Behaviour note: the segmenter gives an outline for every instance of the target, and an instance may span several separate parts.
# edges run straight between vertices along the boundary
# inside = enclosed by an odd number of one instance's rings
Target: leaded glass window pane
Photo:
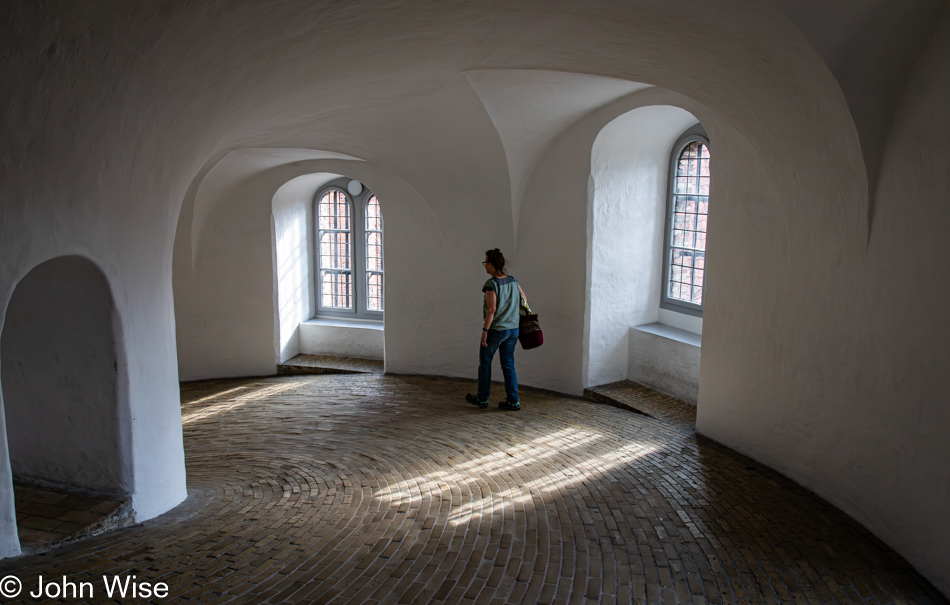
[[[353,286],[352,211],[350,203],[342,191],[330,190],[325,193],[318,202],[319,279],[320,287],[321,306],[325,308],[338,309],[353,309]]]
[[[703,299],[707,220],[710,179],[710,156],[708,147],[702,142],[694,141],[683,149],[676,163],[676,172],[674,176],[673,209],[673,219],[671,227],[669,257],[670,267],[667,296],[672,299],[702,305]]]
[[[378,198],[374,195],[367,200],[365,212],[365,250],[366,272],[366,311],[383,311],[383,289],[384,285],[383,268],[383,255],[382,218]]]

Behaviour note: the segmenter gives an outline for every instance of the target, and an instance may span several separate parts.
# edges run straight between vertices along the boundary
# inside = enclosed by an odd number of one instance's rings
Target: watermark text
[[[164,598],[169,595],[169,586],[163,582],[154,582],[140,580],[134,575],[124,575],[102,576],[100,583],[85,581],[75,582],[64,576],[57,578],[47,578],[41,575],[37,579],[36,585],[27,589],[26,594],[34,599],[90,599],[97,595],[103,595],[110,599],[137,599]],[[20,596],[24,589],[23,583],[16,576],[8,575],[0,580],[0,598],[14,598]]]

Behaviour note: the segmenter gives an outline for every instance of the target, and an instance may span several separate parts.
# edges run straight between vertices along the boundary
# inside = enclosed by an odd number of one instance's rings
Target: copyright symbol
[[[22,583],[16,576],[8,575],[0,580],[0,596],[7,598],[13,598],[18,596],[22,589]]]

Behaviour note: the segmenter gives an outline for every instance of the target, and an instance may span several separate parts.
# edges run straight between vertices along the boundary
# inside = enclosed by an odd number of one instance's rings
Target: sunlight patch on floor
[[[213,417],[222,413],[238,409],[250,402],[268,397],[299,386],[298,382],[294,381],[257,388],[246,386],[241,386],[190,402],[185,405],[190,406],[218,399],[243,390],[248,392],[202,408],[193,412],[182,414],[182,424],[186,425]]]

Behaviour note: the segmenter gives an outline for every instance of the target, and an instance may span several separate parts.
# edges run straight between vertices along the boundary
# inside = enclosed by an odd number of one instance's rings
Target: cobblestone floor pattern
[[[109,602],[100,586],[103,574],[135,574],[139,580],[168,583],[171,595],[161,603],[725,603],[948,603],[938,592],[889,549],[839,511],[781,476],[729,450],[679,430],[675,425],[606,405],[524,389],[522,411],[481,410],[462,401],[474,383],[450,379],[364,375],[322,375],[183,384],[183,416],[189,495],[184,504],[155,520],[46,553],[3,563],[0,575],[16,573],[27,587],[35,587],[37,575],[96,583],[94,602]]]

